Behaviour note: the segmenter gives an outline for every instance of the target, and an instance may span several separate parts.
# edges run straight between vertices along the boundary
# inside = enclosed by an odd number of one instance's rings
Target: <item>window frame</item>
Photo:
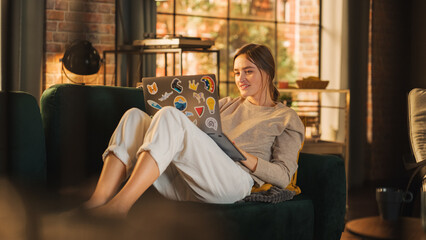
[[[226,17],[220,17],[201,15],[197,14],[177,13],[176,10],[176,0],[173,0],[173,12],[163,12],[156,10],[156,15],[160,14],[166,16],[172,16],[172,34],[176,36],[176,17],[196,17],[208,19],[212,19],[225,20],[227,29],[226,38],[226,48],[222,50],[225,50],[228,54],[230,50],[229,46],[230,40],[230,29],[231,21],[257,22],[258,23],[274,23],[274,49],[271,49],[274,53],[275,58],[274,58],[276,66],[278,66],[278,25],[281,24],[297,25],[301,26],[318,27],[318,77],[321,77],[321,49],[322,39],[321,34],[323,29],[322,24],[322,0],[319,0],[319,17],[318,24],[311,23],[289,22],[282,20],[278,20],[277,5],[279,0],[274,0],[275,7],[274,12],[274,20],[260,19],[251,19],[243,17],[240,18],[230,17],[231,9],[231,0],[227,0],[227,10]],[[225,60],[222,58],[220,61],[225,61],[226,67],[226,75],[225,79],[221,78],[220,84],[226,84],[226,94],[228,94],[230,90],[230,85],[234,84],[234,80],[230,80],[229,71],[230,73],[230,67],[229,58],[225,58]],[[277,84],[277,79],[274,79],[274,83]],[[277,68],[276,73],[277,75]],[[284,0],[286,2],[288,1]]]

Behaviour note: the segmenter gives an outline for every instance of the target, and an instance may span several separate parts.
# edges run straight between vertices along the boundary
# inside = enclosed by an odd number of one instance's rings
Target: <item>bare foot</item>
[[[107,201],[108,200],[94,199],[90,198],[92,199],[90,199],[84,203],[83,202],[82,208],[87,210],[96,208],[100,207],[106,203]]]

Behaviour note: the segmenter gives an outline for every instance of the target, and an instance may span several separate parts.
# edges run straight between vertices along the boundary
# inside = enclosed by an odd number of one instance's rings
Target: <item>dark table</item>
[[[420,218],[402,217],[396,221],[387,221],[382,219],[378,216],[373,216],[349,221],[346,225],[346,229],[351,233],[364,239],[392,239],[415,240],[426,240],[426,233],[423,231]]]

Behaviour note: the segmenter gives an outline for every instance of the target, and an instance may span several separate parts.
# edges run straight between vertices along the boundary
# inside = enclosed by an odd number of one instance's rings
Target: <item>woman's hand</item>
[[[257,166],[258,160],[259,159],[255,156],[246,152],[238,147],[233,140],[234,145],[238,148],[237,149],[246,157],[246,160],[240,162],[243,164],[249,169],[253,172],[255,171]]]

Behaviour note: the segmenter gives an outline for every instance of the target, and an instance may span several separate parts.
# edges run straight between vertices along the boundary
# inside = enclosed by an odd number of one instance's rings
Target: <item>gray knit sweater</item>
[[[245,171],[249,172],[255,182],[255,186],[260,186],[267,182],[284,189],[289,184],[293,175],[297,169],[297,161],[298,153],[304,138],[304,125],[298,116],[295,111],[281,103],[277,103],[275,107],[269,107],[254,105],[244,98],[239,97],[234,99],[227,97],[219,100],[223,132],[242,149],[258,158],[258,162],[256,170],[253,173],[242,164],[240,164]]]

